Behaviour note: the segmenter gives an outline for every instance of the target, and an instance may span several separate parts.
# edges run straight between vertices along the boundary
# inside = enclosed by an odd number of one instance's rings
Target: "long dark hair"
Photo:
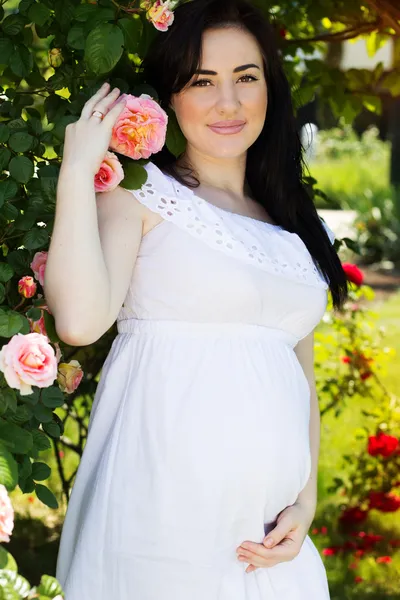
[[[338,309],[342,308],[348,293],[347,279],[336,250],[330,241],[304,183],[303,149],[297,131],[289,83],[284,72],[274,28],[260,11],[247,0],[191,0],[182,4],[175,9],[174,21],[167,31],[156,35],[141,66],[144,80],[157,91],[159,103],[165,110],[169,107],[172,95],[179,92],[189,83],[201,62],[202,35],[206,29],[230,26],[239,27],[251,33],[258,43],[263,57],[264,69],[268,90],[268,106],[264,126],[258,138],[247,151],[246,178],[254,200],[261,204],[276,223],[291,232],[298,234],[329,283],[333,305]],[[152,160],[159,168],[183,184],[192,187],[199,185],[183,179],[175,167],[176,158],[165,146],[160,152],[153,155]]]

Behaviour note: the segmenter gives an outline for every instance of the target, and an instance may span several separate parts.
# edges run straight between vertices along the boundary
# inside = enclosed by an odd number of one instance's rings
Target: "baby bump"
[[[305,482],[310,465],[308,433],[309,405],[309,388],[301,367],[292,349],[275,343],[271,344],[254,340],[209,340],[203,345],[197,340],[187,340],[187,345],[175,343],[168,348],[161,344],[142,348],[144,369],[142,378],[139,368],[132,379],[132,388],[125,404],[125,412],[118,437],[121,455],[129,456],[130,469],[128,484],[132,489],[129,505],[159,533],[161,528],[174,538],[177,534],[176,522],[182,531],[197,535],[207,529],[212,539],[219,532],[221,542],[224,533],[236,527],[238,531],[256,529],[261,536],[264,521],[272,521],[283,508],[294,502]],[[115,501],[119,511],[123,511],[124,498],[116,496]],[[165,355],[171,359],[166,366]]]

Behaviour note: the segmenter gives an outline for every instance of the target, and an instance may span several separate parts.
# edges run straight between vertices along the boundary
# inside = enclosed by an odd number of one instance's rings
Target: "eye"
[[[192,84],[192,86],[202,87],[206,87],[206,85],[201,85],[204,84],[211,83],[211,80],[205,79],[198,79],[197,81]],[[246,75],[241,76],[239,80],[246,78],[249,78],[248,81],[256,81],[259,79],[251,75],[248,74]]]
[[[248,74],[249,75],[245,75],[240,78],[240,79],[247,78],[245,77],[250,78],[251,81],[255,81],[259,80],[257,78],[253,76]]]

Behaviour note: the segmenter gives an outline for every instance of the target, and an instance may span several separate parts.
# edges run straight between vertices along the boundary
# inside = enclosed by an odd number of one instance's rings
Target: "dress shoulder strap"
[[[145,166],[147,173],[147,180],[139,190],[130,190],[141,203],[195,238],[235,259],[241,260],[258,268],[300,283],[325,289],[329,286],[301,238],[295,233],[289,232],[280,226],[264,222],[247,216],[236,214],[216,206],[195,194],[192,189],[181,184],[172,177],[163,173],[151,160]]]

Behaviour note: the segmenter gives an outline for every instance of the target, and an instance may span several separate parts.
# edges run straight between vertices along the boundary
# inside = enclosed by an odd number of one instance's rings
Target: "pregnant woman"
[[[45,275],[46,296],[61,338],[74,346],[92,344],[117,320],[118,331],[103,367],[90,418],[89,433],[69,503],[58,556],[57,573],[67,600],[329,600],[329,592],[324,564],[308,533],[316,508],[320,420],[313,367],[313,331],[325,313],[329,289],[336,308],[342,306],[347,294],[346,278],[333,244],[334,235],[319,217],[302,181],[302,151],[295,125],[289,85],[284,75],[271,24],[246,0],[193,0],[178,7],[169,31],[158,34],[142,66],[144,80],[156,88],[162,108],[172,107],[187,143],[185,151],[176,159],[165,147],[145,165],[148,177],[140,190],[117,189],[95,195],[93,180],[108,147],[112,129],[123,107],[118,90],[104,85],[86,102],[79,120],[68,126],[57,193],[57,213]]]

